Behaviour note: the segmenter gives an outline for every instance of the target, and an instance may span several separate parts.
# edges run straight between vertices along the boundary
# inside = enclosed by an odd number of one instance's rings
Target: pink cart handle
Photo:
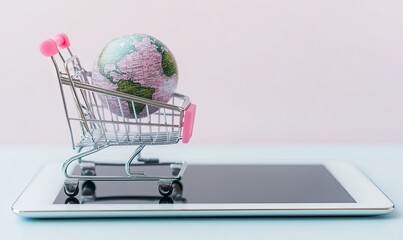
[[[40,51],[44,56],[49,57],[53,56],[58,53],[58,49],[56,43],[51,39],[46,39],[48,40],[44,40],[40,45]]]
[[[53,40],[57,45],[58,47],[62,49],[70,47],[70,43],[69,39],[66,34],[62,33],[61,33],[57,35],[53,38]]]
[[[188,108],[184,111],[184,120],[182,136],[182,142],[184,143],[188,143],[190,140],[192,136],[193,129],[195,116],[196,110],[196,105],[192,104],[190,104]]]

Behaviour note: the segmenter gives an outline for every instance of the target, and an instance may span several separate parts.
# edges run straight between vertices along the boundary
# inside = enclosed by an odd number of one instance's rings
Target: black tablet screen
[[[134,204],[153,203],[157,204],[164,203],[355,203],[355,201],[343,187],[323,165],[188,165],[184,175],[180,183],[175,184],[175,192],[169,197],[163,197],[158,193],[158,182],[136,182],[130,181],[108,182],[104,181],[90,182],[80,182],[79,193],[74,197],[68,197],[64,192],[62,187],[53,204]],[[124,168],[120,166],[96,166],[97,176],[108,175],[125,175]],[[150,168],[153,174],[166,174],[170,171],[169,166]],[[79,173],[78,166],[75,172]]]

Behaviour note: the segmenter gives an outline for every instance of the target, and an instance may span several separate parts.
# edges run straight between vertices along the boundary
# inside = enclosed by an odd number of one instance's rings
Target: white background
[[[166,44],[174,54],[179,66],[179,82],[177,91],[189,95],[198,108],[193,142],[206,143],[260,142],[281,143],[386,143],[403,141],[403,29],[403,1],[340,0],[336,1],[254,1],[250,0],[240,1],[78,1],[39,0],[35,1],[1,1],[0,27],[1,31],[0,58],[1,84],[0,91],[0,143],[70,143],[55,73],[50,60],[41,56],[37,48],[41,41],[60,32],[65,32],[70,36],[73,51],[79,56],[86,67],[91,70],[93,61],[105,44],[114,38],[126,34],[138,32],[153,35]]]

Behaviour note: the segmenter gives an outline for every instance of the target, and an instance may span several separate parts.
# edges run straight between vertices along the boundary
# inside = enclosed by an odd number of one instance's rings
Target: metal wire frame
[[[68,59],[59,51],[59,57],[63,64],[62,69],[53,55],[51,58],[56,70],[64,108],[73,147],[77,150],[77,154],[67,159],[64,163],[62,168],[66,178],[65,183],[66,193],[76,191],[79,180],[106,181],[158,181],[161,187],[181,178],[186,168],[186,162],[168,162],[162,163],[154,160],[140,159],[140,153],[146,145],[174,144],[180,140],[184,116],[184,111],[190,104],[189,97],[176,93],[168,104],[98,87],[90,84],[91,73],[83,69],[78,57],[73,55],[68,47]],[[96,176],[95,172],[91,175],[71,175],[68,170],[70,165],[75,161],[83,162],[83,158],[109,147],[122,145],[139,145],[124,164],[127,176]],[[145,165],[169,165],[176,174],[164,176],[149,176],[141,171],[135,171],[130,168]],[[66,88],[70,90],[77,111],[75,116],[68,108]],[[132,107],[134,118],[125,117],[123,108],[123,102]],[[146,116],[142,118],[136,114],[135,103],[144,105]],[[120,114],[112,113],[110,103],[111,99],[118,102]],[[76,140],[73,127],[74,123],[79,123],[81,135],[79,141]],[[158,108],[157,113],[151,114],[150,108]],[[136,158],[141,161],[133,163]]]
[[[102,145],[138,145],[142,144],[147,145],[170,144],[176,143],[180,140],[184,111],[190,104],[189,97],[175,93],[170,103],[173,104],[164,103],[142,98],[124,93],[109,90],[92,85],[88,83],[88,78],[89,72],[83,71],[80,63],[77,57],[74,56],[65,61],[65,73],[59,72],[59,82],[63,93],[62,97],[66,112],[66,116],[69,126],[73,147],[81,147],[90,146],[95,144]],[[69,86],[77,109],[77,116],[72,116],[67,109],[66,98],[63,86]],[[82,138],[80,142],[75,141],[73,131],[71,126],[74,121],[79,122],[82,129]],[[129,118],[125,117],[122,103],[126,103],[133,108],[134,118]],[[136,115],[135,104],[143,104],[146,111],[146,116],[141,118]],[[114,101],[119,103],[118,107],[121,114],[113,114],[109,103]],[[158,108],[157,112],[153,114],[148,113],[150,108]]]

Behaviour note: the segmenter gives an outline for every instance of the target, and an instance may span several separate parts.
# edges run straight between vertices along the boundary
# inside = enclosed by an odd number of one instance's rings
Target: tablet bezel
[[[64,176],[61,172],[59,162],[52,163],[44,166],[19,197],[12,207],[12,211],[20,216],[33,218],[96,217],[150,217],[154,216],[161,217],[190,216],[307,216],[362,215],[375,215],[388,213],[394,209],[394,205],[376,185],[372,182],[357,168],[353,164],[336,162],[308,162],[300,163],[288,161],[275,162],[271,161],[266,164],[323,164],[358,203],[293,203],[275,204],[271,203],[263,204],[192,204],[188,203],[182,204],[159,205],[155,204],[111,204],[75,205],[53,204],[56,197],[64,180]],[[54,181],[47,180],[54,179]]]

